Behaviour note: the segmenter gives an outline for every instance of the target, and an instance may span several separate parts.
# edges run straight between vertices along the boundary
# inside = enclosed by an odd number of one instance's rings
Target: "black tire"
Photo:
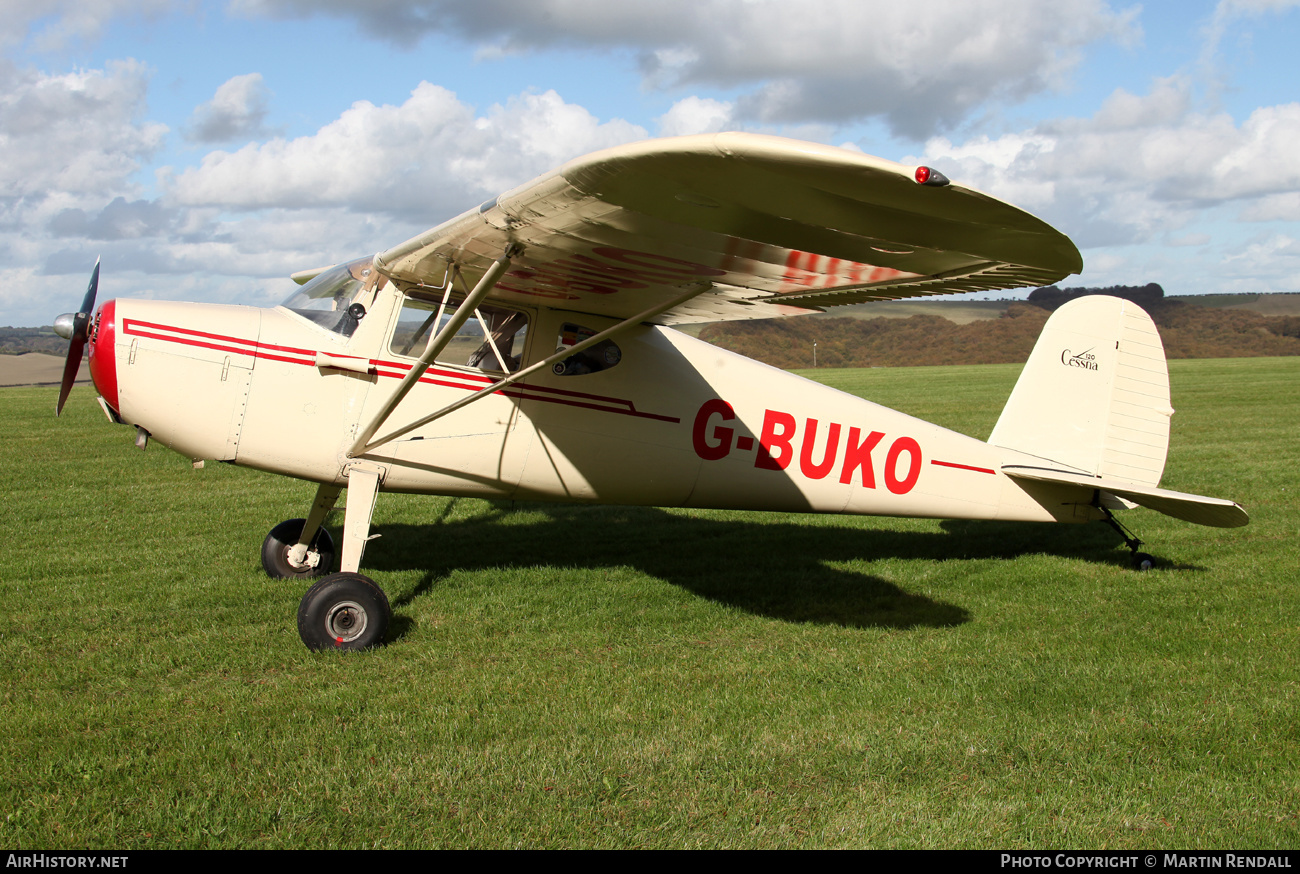
[[[291,519],[283,522],[274,527],[264,540],[261,552],[262,563],[267,575],[277,579],[311,579],[326,576],[333,568],[335,553],[332,537],[322,525],[309,547],[309,555],[315,554],[318,559],[315,567],[296,567],[290,563],[288,558],[289,550],[297,543],[305,524],[305,519]]]
[[[384,592],[370,579],[358,573],[342,572],[325,577],[314,584],[302,598],[297,616],[298,631],[303,642],[311,650],[359,651],[381,644],[387,631],[392,610]]]
[[[1145,553],[1139,552],[1133,554],[1132,561],[1135,569],[1141,571],[1150,570],[1156,566],[1156,560],[1152,555]]]

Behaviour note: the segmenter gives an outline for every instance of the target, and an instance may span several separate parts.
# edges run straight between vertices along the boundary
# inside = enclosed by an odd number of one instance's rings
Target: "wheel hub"
[[[286,554],[286,560],[293,567],[300,570],[309,569],[313,570],[318,566],[320,559],[320,553],[300,544],[296,544],[289,548]]]
[[[364,633],[367,625],[367,614],[365,609],[355,601],[344,601],[335,605],[328,611],[325,622],[328,635],[333,639],[336,645],[342,645],[358,638]]]

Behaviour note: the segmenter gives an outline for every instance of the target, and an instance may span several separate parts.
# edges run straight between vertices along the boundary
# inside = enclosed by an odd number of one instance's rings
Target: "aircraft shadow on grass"
[[[1030,554],[1048,554],[1126,566],[1129,553],[1115,550],[1120,538],[1102,525],[1062,526],[973,521],[942,521],[942,532],[902,531],[761,521],[700,519],[651,508],[529,504],[519,511],[546,517],[528,522],[506,521],[515,511],[505,502],[488,513],[463,520],[449,520],[455,501],[448,504],[439,523],[431,525],[377,525],[373,530],[384,538],[367,549],[365,564],[378,571],[422,570],[422,578],[410,591],[393,597],[398,608],[434,590],[439,581],[455,570],[545,567],[631,567],[716,602],[775,619],[859,628],[911,629],[952,627],[970,621],[970,612],[960,606],[909,592],[880,577],[834,566],[838,563],[887,558],[941,561],[1013,558]],[[394,617],[398,637],[409,631],[409,621]]]

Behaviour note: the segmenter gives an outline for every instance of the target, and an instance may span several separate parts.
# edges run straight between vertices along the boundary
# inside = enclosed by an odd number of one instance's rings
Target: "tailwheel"
[[[305,523],[304,519],[291,519],[283,522],[274,527],[264,540],[261,552],[262,564],[268,575],[277,579],[307,579],[321,577],[329,573],[334,564],[335,550],[331,535],[324,527],[320,527],[305,550],[295,549],[301,537]]]
[[[1142,571],[1149,570],[1156,566],[1156,560],[1152,555],[1142,552],[1134,552],[1132,556],[1133,567],[1137,570]]]
[[[312,650],[360,651],[382,643],[391,617],[391,608],[384,592],[370,579],[358,573],[342,572],[325,577],[314,584],[302,598],[297,616],[298,629],[303,643]]]
[[[1104,515],[1104,521],[1122,537],[1126,545],[1130,549],[1132,565],[1135,570],[1142,571],[1150,570],[1156,566],[1156,559],[1151,554],[1139,551],[1143,543],[1115,518],[1111,510],[1102,504],[1099,491],[1094,491],[1093,506],[1100,510]]]

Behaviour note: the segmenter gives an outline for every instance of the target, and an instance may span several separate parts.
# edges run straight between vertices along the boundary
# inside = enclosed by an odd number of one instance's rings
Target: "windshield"
[[[373,268],[373,257],[365,257],[324,270],[304,285],[281,305],[292,311],[327,329],[349,338],[366,312],[364,305],[356,301],[362,292],[378,287],[382,288],[387,280]]]

